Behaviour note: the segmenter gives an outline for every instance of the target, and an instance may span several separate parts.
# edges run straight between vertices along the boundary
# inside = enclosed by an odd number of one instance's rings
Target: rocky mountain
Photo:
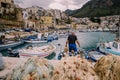
[[[77,10],[72,10],[69,9],[65,10],[65,12],[67,15],[71,15],[75,13]]]
[[[76,17],[96,17],[103,16],[116,15],[120,15],[120,0],[92,0],[88,1],[84,6],[83,4],[83,7],[77,10],[75,10],[71,12],[70,13],[69,15]]]

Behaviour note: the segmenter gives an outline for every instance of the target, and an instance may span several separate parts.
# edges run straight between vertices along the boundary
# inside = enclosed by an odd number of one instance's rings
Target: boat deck
[[[89,57],[90,56],[96,59],[97,60],[98,60],[102,57],[105,56],[105,55],[97,51],[92,51],[89,53]]]

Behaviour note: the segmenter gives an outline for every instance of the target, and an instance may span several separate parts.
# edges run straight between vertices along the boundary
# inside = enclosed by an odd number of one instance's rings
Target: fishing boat
[[[0,35],[0,50],[2,50],[10,48],[15,47],[19,45],[24,43],[25,42],[18,37],[19,36],[14,36],[14,39],[13,37],[14,40],[10,40],[5,38],[5,34],[4,33]]]
[[[98,60],[102,57],[106,55],[96,50],[90,50],[92,51],[87,51],[89,52],[85,53],[85,57],[88,61],[89,60],[93,62],[96,62]]]
[[[47,43],[47,40],[43,40],[35,39],[30,39],[32,40],[27,40],[24,42],[29,43],[35,44],[40,43]]]
[[[120,40],[115,40],[111,42],[99,43],[99,44],[97,48],[97,49],[103,53],[107,54],[111,53],[112,54],[119,55],[120,57]]]
[[[38,36],[37,37],[33,39],[31,38],[27,40],[24,41],[27,43],[37,44],[40,43],[47,43],[48,41],[46,40],[42,40],[41,38],[42,34],[40,33],[36,35]]]
[[[14,49],[9,48],[7,54],[8,57],[19,57],[19,52],[16,50],[12,50]]]
[[[0,44],[0,50],[2,50],[10,48],[15,47],[24,43],[24,41],[7,41],[7,42]]]
[[[111,42],[102,42],[98,43],[97,48],[98,50],[106,54],[111,54],[109,53],[113,54],[118,55],[120,56],[120,41],[119,36],[120,32],[119,34],[120,30],[119,31],[120,23],[120,17],[119,19],[119,23],[116,24],[116,25],[118,28],[116,34],[116,38]]]
[[[44,45],[46,46],[36,47],[29,46],[25,49],[18,50],[19,52],[19,56],[22,57],[31,57],[35,55],[39,57],[46,57],[53,53],[56,49],[57,48],[53,45]]]

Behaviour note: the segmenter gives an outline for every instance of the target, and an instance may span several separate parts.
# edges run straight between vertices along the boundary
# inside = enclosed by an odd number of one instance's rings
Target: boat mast
[[[116,23],[117,28],[116,37],[118,39],[119,39],[120,31],[120,17],[119,15],[119,19],[118,23]]]

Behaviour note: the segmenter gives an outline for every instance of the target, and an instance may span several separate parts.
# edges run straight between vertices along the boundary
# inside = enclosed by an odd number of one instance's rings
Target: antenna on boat
[[[61,44],[57,44],[59,47],[60,45],[60,53],[62,48]]]
[[[120,32],[119,34],[120,28],[120,17],[119,15],[119,20],[116,24],[117,27],[116,38],[119,39]]]

